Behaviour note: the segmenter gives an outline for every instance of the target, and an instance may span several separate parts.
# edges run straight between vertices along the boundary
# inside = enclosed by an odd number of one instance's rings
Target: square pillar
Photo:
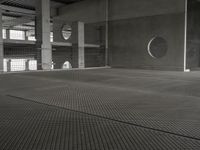
[[[26,30],[25,33],[25,41],[28,41],[28,35]]]
[[[30,60],[26,60],[25,63],[25,71],[29,71],[29,64]]]
[[[37,39],[36,43],[37,51],[38,69],[47,70],[51,70],[52,62],[52,46],[50,40],[50,0],[36,0],[36,39]]]
[[[72,61],[73,68],[78,68],[82,69],[85,68],[85,45],[84,24],[83,22],[75,22],[73,23],[72,24],[72,41],[73,57],[73,63]]]
[[[8,60],[7,61],[7,72],[11,72],[11,59],[10,59]]]
[[[3,35],[2,31],[3,27],[2,24],[3,26],[2,15],[2,8],[0,8],[0,72],[3,72],[4,68],[4,54],[3,39]]]
[[[10,30],[8,29],[6,29],[6,39],[10,39]]]

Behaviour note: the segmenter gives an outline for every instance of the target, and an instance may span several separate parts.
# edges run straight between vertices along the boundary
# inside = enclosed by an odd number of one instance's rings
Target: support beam
[[[85,68],[85,47],[84,30],[84,23],[82,22],[74,22],[72,25],[72,39],[73,55],[73,67],[82,69]]]
[[[4,65],[4,59],[3,61],[4,57],[4,52],[3,41],[3,37],[2,33],[3,35],[2,30],[3,27],[2,26],[3,21],[2,20],[2,10],[0,7],[0,72],[3,72],[4,68],[3,69]]]
[[[17,18],[12,20],[7,20],[3,22],[3,26],[7,28],[12,28],[14,26],[22,25],[23,24],[32,22],[31,18],[29,17],[19,17],[21,18]]]
[[[11,72],[11,59],[10,59],[8,60],[7,61],[7,72]]]
[[[26,60],[25,65],[25,71],[29,71],[29,64],[30,60]]]
[[[52,48],[50,40],[50,0],[36,0],[36,5],[37,3],[36,10],[36,36],[37,42],[36,42],[38,54],[37,52],[38,68],[38,69],[47,70],[51,70],[52,62]]]
[[[67,0],[69,1],[63,0],[52,0],[52,1],[60,3],[67,5],[77,2],[81,1],[83,0]]]
[[[6,39],[8,39],[9,41],[10,37],[10,30],[8,29],[6,29]]]
[[[25,41],[28,41],[28,35],[26,30],[25,33]]]
[[[187,27],[188,15],[187,17],[188,13],[188,0],[185,0],[185,29],[184,33],[185,31],[184,40],[184,72],[190,72],[190,70],[191,69],[187,68]]]
[[[109,44],[108,41],[108,34],[109,30],[108,32],[109,28],[109,0],[105,0],[105,4],[106,8],[105,6],[106,11],[105,9],[106,14],[105,12],[106,16],[105,15],[106,19],[106,22],[105,25],[106,23],[105,28],[105,66],[109,66],[109,59],[108,44]]]
[[[12,12],[24,14],[28,15],[33,16],[35,15],[35,11],[33,10],[21,8],[12,6],[4,5],[1,4],[0,7],[2,8],[3,12],[9,11]]]

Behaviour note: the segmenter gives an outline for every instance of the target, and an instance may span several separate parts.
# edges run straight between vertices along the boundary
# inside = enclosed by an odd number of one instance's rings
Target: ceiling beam
[[[33,10],[27,9],[16,7],[5,5],[0,5],[0,8],[1,6],[2,10],[7,11],[19,13],[29,15],[35,15],[35,11]]]
[[[26,23],[32,22],[31,18],[27,17],[19,17],[21,18],[17,18],[12,20],[7,20],[3,21],[3,26],[7,28],[11,28],[15,26],[22,25]]]
[[[68,1],[64,0],[50,0],[52,1],[65,4],[66,5],[74,3],[79,1],[83,1],[81,0],[66,0]]]

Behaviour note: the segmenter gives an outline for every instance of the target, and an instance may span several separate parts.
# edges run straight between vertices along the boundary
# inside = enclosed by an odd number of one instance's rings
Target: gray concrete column
[[[85,68],[85,45],[84,24],[83,22],[76,22],[72,23],[72,39],[73,55],[73,64],[72,62],[73,67],[78,68],[76,67],[81,68]]]
[[[25,71],[29,71],[29,64],[30,60],[26,60],[25,63]]]
[[[11,60],[10,58],[7,62],[7,72],[11,72]]]
[[[106,8],[105,6],[106,10],[105,9],[106,14],[106,18],[105,31],[105,65],[108,66],[109,66],[109,52],[108,47],[109,43],[108,42],[109,38],[108,34],[109,30],[109,0],[105,0],[106,5],[105,3]]]
[[[0,72],[3,72],[4,68],[3,69],[4,65],[4,59],[3,61],[4,57],[4,53],[3,40],[3,35],[2,31],[3,27],[2,24],[3,26],[2,15],[2,9],[0,6]]]
[[[10,39],[10,30],[8,29],[6,29],[6,39]]]
[[[52,62],[52,48],[50,40],[50,0],[36,0],[36,37],[37,41],[36,43],[37,49],[38,69],[49,70],[51,70]]]
[[[27,31],[25,31],[25,41],[28,41],[28,38]]]

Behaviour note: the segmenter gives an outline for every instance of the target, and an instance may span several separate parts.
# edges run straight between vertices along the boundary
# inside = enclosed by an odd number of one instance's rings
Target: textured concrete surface
[[[108,40],[109,46],[109,65],[113,67],[128,68],[136,68],[166,70],[184,70],[184,40],[185,18],[185,1],[181,0],[153,0],[149,1],[145,0],[109,0],[109,27],[108,31],[109,36]],[[80,20],[86,24],[90,29],[94,29],[91,24],[99,24],[100,27],[106,19],[105,11],[101,11],[106,9],[106,0],[100,1],[102,0],[87,0],[82,2],[73,4],[60,9],[60,16],[56,17],[56,19],[61,20],[65,20],[73,22],[73,21]],[[157,59],[152,58],[148,53],[147,47],[152,38],[156,37],[156,36],[164,38],[167,41],[168,47],[167,55],[161,58]],[[86,37],[86,41],[92,41],[89,39],[98,39],[96,35],[98,35],[98,30],[91,32],[94,34],[90,34],[91,30],[86,30],[85,33]],[[60,40],[59,38],[56,40]]]
[[[152,16],[133,18],[123,20],[119,20],[110,22],[109,27],[109,32],[110,62],[110,66],[114,67],[131,68],[141,68],[165,70],[183,70],[184,54],[184,13],[177,14],[169,14]],[[167,43],[167,51],[165,56],[156,59],[150,56],[148,52],[148,45],[151,40],[156,37],[161,37],[165,39]]]
[[[48,149],[57,150],[95,149],[106,150],[159,149],[194,149],[198,150],[200,147],[200,124],[199,109],[200,105],[199,92],[200,87],[199,83],[200,77],[200,72],[194,72],[188,73],[160,71],[113,69],[101,69],[97,70],[73,71],[31,73],[17,74],[6,74],[0,76],[0,147],[4,150],[50,150]]]
[[[199,52],[200,48],[199,44],[200,36],[200,27],[199,29],[200,23],[199,17],[200,11],[200,4],[198,0],[191,0],[189,1],[188,2],[188,12],[187,19],[188,17],[187,26],[187,68],[191,69],[192,70],[196,69],[200,67],[200,57]]]

